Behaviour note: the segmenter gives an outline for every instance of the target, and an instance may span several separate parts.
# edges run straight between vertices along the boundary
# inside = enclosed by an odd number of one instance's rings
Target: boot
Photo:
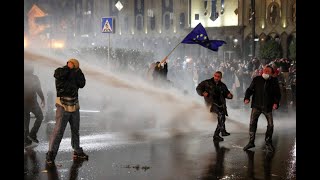
[[[274,152],[274,146],[272,144],[272,138],[273,130],[273,126],[267,126],[267,130],[265,135],[266,149],[267,151]]]
[[[78,152],[74,151],[73,154],[73,159],[75,160],[79,159],[88,160],[88,158],[89,156],[83,152],[84,151]]]
[[[225,126],[225,121],[226,119],[224,114],[220,114],[218,117],[218,120],[220,120],[220,127],[221,125],[220,130],[222,136],[228,136],[231,134],[227,132]]]
[[[230,134],[230,133],[226,131],[225,125],[225,121],[223,120],[222,119],[222,123],[221,127],[222,125],[221,130],[221,135],[224,136],[229,136]]]
[[[249,132],[250,139],[249,142],[243,149],[245,151],[251,148],[255,147],[254,141],[255,139],[255,132]]]
[[[220,131],[220,127],[218,125],[217,127],[214,134],[213,139],[213,141],[223,141],[224,139],[223,138],[219,136]]]
[[[224,136],[229,136],[231,134],[229,133],[225,130],[221,132],[221,135]]]
[[[46,154],[46,163],[49,165],[53,165],[54,164],[55,156],[52,151],[48,151]]]
[[[213,136],[213,141],[224,141],[224,139],[218,135],[214,135],[216,136]]]

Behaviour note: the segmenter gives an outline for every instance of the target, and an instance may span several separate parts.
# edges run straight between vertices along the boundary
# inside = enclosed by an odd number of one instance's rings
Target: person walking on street
[[[274,148],[272,144],[272,137],[274,128],[272,110],[278,109],[280,100],[281,98],[281,94],[278,79],[272,76],[273,70],[271,66],[266,66],[263,70],[263,74],[260,76],[256,76],[252,81],[250,85],[247,89],[245,93],[244,102],[245,104],[249,104],[251,95],[252,97],[251,107],[252,109],[250,118],[249,135],[249,143],[242,149],[247,150],[251,148],[255,147],[254,140],[255,142],[255,136],[257,128],[258,119],[261,113],[265,115],[268,124],[267,129],[265,136],[266,147],[268,151],[274,152]]]
[[[30,147],[39,143],[39,141],[37,138],[37,134],[40,127],[44,118],[43,113],[41,108],[45,108],[45,100],[41,86],[39,78],[35,75],[33,74],[34,70],[33,66],[31,65],[27,65],[25,66],[24,75],[24,147],[26,148]],[[34,114],[36,119],[32,128],[30,132],[29,130],[30,118],[30,113]],[[37,99],[37,95],[40,97],[41,101],[41,107],[40,107],[38,102]]]
[[[80,114],[79,109],[80,109],[78,97],[78,92],[79,88],[83,88],[85,86],[86,82],[85,76],[79,66],[79,63],[77,59],[70,59],[65,66],[57,68],[54,73],[56,89],[57,96],[56,101],[56,123],[49,142],[49,149],[46,155],[46,163],[50,164],[54,163],[64,132],[68,122],[69,122],[71,130],[71,145],[73,149],[73,159],[88,159],[88,155],[84,153],[83,149],[80,146],[79,130],[80,122]]]
[[[222,71],[218,71],[214,73],[213,78],[202,81],[196,88],[197,93],[201,96],[205,96],[204,97],[206,104],[210,103],[211,107],[209,112],[216,113],[218,116],[218,122],[213,138],[214,141],[221,141],[225,140],[220,136],[219,137],[220,131],[222,136],[228,136],[231,134],[226,131],[225,124],[226,117],[224,116],[228,116],[227,110],[226,103],[225,99],[231,99],[233,98],[233,94],[231,94],[227,87],[221,80],[222,76]]]

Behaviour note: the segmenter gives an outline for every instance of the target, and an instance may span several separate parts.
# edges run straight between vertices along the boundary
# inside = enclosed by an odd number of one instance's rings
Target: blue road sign
[[[113,18],[111,17],[102,17],[101,20],[101,32],[104,33],[113,33]]]

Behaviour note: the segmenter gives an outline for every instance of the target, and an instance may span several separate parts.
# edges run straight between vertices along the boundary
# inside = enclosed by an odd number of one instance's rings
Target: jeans
[[[80,120],[80,114],[78,109],[74,112],[69,112],[65,111],[63,107],[57,104],[56,105],[56,123],[50,139],[49,146],[49,151],[51,151],[55,157],[57,153],[66,127],[68,122],[69,122],[71,130],[71,145],[74,150],[78,153],[84,152],[80,146],[79,132]]]

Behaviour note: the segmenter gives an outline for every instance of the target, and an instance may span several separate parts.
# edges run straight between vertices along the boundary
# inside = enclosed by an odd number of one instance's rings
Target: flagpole
[[[169,57],[174,50],[182,43],[180,42],[174,47],[173,51],[172,49],[171,52],[165,57]],[[168,59],[166,58],[164,59],[159,63],[162,63],[166,61]],[[190,32],[194,31],[192,30],[187,34],[190,34]]]
[[[182,43],[180,41],[174,48],[167,56],[167,57],[171,55],[170,54]]]
[[[167,60],[167,56],[168,58],[172,52],[181,44],[181,42],[177,44],[173,49],[174,50],[169,51],[171,52],[159,63],[163,63]]]

